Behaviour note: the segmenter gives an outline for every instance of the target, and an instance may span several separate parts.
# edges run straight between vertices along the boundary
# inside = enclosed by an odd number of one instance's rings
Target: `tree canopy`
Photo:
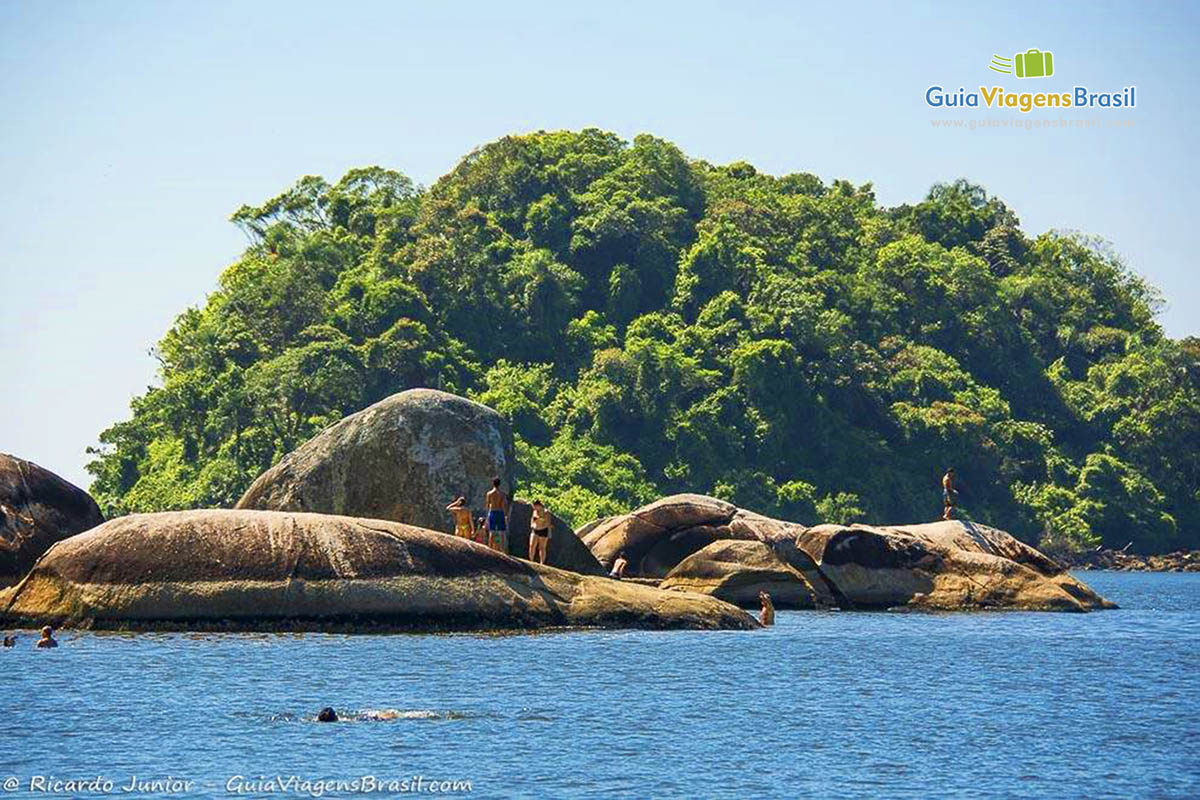
[[[251,241],[202,306],[182,312],[156,349],[161,381],[132,402],[132,417],[102,432],[90,466],[93,492],[108,514],[232,504],[258,474],[329,423],[405,388],[431,386],[477,398],[511,419],[517,438],[520,488],[577,525],[685,489],[714,494],[755,510],[804,522],[907,522],[939,515],[941,472],[957,466],[964,512],[1051,548],[1134,545],[1145,552],[1197,544],[1200,503],[1200,341],[1167,339],[1154,319],[1159,296],[1100,240],[1052,231],[1031,238],[1005,203],[965,180],[937,185],[917,204],[882,208],[870,187],[798,174],[770,177],[743,162],[720,166],[689,158],[669,142],[644,134],[629,142],[601,130],[508,136],[475,151],[426,191],[395,171],[374,167],[353,170],[334,185],[311,175],[259,207],[244,206],[231,217]]]

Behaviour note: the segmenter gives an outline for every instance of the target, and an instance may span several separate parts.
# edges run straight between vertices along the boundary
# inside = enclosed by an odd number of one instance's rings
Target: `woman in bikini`
[[[451,513],[455,523],[455,528],[454,535],[460,537],[469,539],[473,538],[472,518],[471,511],[466,505],[465,497],[459,496],[446,507],[446,510]]]
[[[552,520],[551,516],[540,500],[535,500],[532,507],[531,533],[529,543],[529,560],[544,564],[547,560],[549,543],[551,534]]]

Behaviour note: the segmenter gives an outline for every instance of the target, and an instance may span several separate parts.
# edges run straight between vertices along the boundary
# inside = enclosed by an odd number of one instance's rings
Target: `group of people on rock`
[[[465,496],[459,496],[445,507],[455,521],[455,535],[482,544],[502,553],[508,553],[508,518],[511,507],[511,499],[501,490],[501,482],[498,477],[492,479],[492,487],[486,494],[484,500],[484,517],[474,518]],[[552,526],[552,516],[539,498],[532,503],[531,531],[528,546],[529,560],[543,564],[547,562]]]
[[[41,637],[35,644],[35,648],[44,649],[58,647],[58,643],[53,634],[53,628],[50,626],[46,626],[41,629]],[[15,633],[11,635],[4,635],[2,643],[3,648],[14,648],[17,643],[18,637]]]

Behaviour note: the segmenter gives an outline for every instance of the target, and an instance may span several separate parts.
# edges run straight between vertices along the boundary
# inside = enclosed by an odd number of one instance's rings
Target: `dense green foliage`
[[[742,162],[720,167],[688,159],[670,143],[644,135],[629,143],[600,130],[511,136],[472,153],[426,192],[398,173],[372,168],[352,171],[334,186],[312,176],[259,207],[243,207],[232,217],[252,242],[202,307],[183,312],[157,348],[162,383],[134,401],[132,419],[105,430],[92,465],[94,493],[109,513],[232,504],[256,475],[325,425],[401,389],[430,385],[477,398],[511,418],[518,436],[520,492],[544,496],[555,510],[577,524],[682,489],[711,493],[759,511],[803,521],[916,521],[939,516],[941,472],[956,464],[968,513],[1048,546],[1116,545],[1158,550],[1193,543],[1200,519],[1200,348],[1195,340],[1169,341],[1154,320],[1156,294],[1099,243],[1076,235],[1026,236],[1005,204],[965,181],[938,185],[918,204],[880,208],[870,188],[801,174],[771,177]]]

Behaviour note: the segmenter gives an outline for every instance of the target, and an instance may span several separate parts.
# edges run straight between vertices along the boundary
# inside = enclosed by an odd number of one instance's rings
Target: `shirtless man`
[[[628,562],[624,552],[622,550],[613,563],[609,575],[612,578],[619,580],[623,579]]]
[[[952,519],[958,493],[954,485],[954,481],[956,476],[954,468],[949,468],[944,475],[942,479],[944,510],[942,520],[948,520]]]
[[[507,542],[506,509],[508,505],[508,498],[500,489],[501,482],[499,476],[492,480],[492,489],[487,492],[485,499],[485,507],[488,531],[488,543],[490,547],[500,552],[507,552]]]
[[[46,626],[41,629],[41,638],[35,645],[36,648],[55,648],[59,646],[57,641],[53,637],[53,630],[51,626]]]
[[[455,523],[455,528],[454,535],[468,539],[472,538],[473,531],[471,510],[466,505],[465,497],[459,496],[446,507],[446,510],[451,513]]]
[[[764,626],[770,626],[774,624],[775,618],[775,610],[772,599],[768,593],[764,591],[760,591],[759,596],[761,608],[759,621]]]
[[[553,519],[540,500],[535,500],[532,507],[531,530],[529,544],[529,559],[542,564],[546,563]]]

